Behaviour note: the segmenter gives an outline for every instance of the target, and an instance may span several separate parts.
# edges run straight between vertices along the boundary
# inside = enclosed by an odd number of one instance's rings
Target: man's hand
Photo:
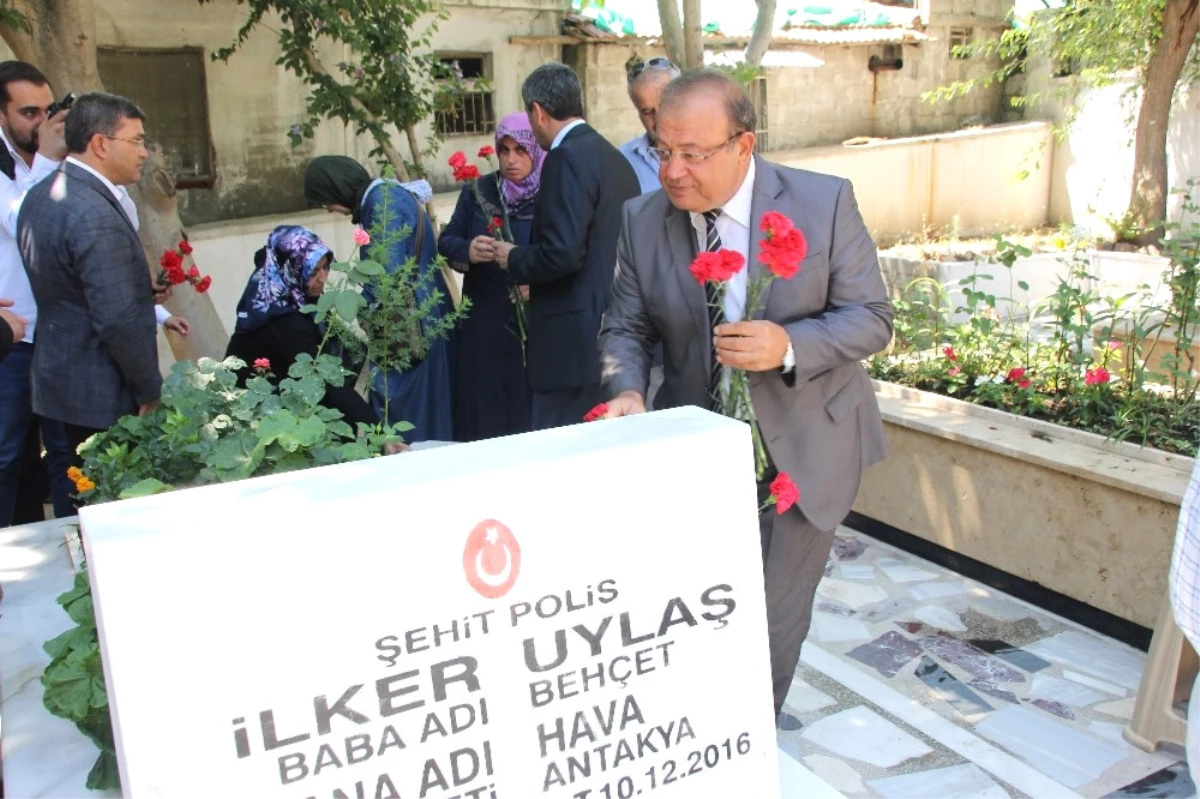
[[[646,412],[644,400],[639,392],[632,390],[626,390],[608,402],[608,412],[603,418],[609,419],[638,414]]]
[[[173,315],[164,321],[163,326],[165,329],[172,330],[179,334],[183,339],[187,338],[190,332],[190,324],[185,317],[177,315]]]
[[[39,128],[39,141],[38,152],[48,159],[58,162],[64,160],[67,155],[67,147],[65,141],[65,122],[70,110],[64,110],[44,121]]]
[[[155,305],[160,305],[170,298],[172,293],[172,289],[170,285],[165,285],[152,280],[152,291]]]
[[[515,247],[515,245],[507,242],[496,240],[492,245],[492,258],[502,269],[508,269],[508,260],[509,254]]]
[[[12,306],[13,300],[0,299],[0,317],[12,330],[12,337],[14,342],[23,339],[26,333],[26,329],[28,320],[9,311],[3,309]]]
[[[492,254],[492,250],[495,239],[486,235],[475,236],[469,244],[468,259],[471,264],[490,262],[493,258]]]
[[[158,399],[152,402],[140,405],[138,411],[138,417],[144,416],[154,411],[159,406],[160,402]]]
[[[713,340],[718,362],[725,365],[750,371],[768,371],[782,366],[789,339],[787,331],[778,324],[765,320],[721,324],[715,328]]]
[[[524,301],[528,302],[530,293],[529,285],[525,284],[516,286],[510,298],[515,304],[518,296]]]

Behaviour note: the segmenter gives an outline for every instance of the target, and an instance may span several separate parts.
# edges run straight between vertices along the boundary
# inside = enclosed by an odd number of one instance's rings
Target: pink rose
[[[353,239],[356,245],[360,246],[366,246],[370,244],[371,240],[370,234],[360,226],[356,226],[353,235]]]

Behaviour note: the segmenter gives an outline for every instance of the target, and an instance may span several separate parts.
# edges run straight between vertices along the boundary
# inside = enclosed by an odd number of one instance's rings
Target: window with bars
[[[97,48],[97,60],[100,77],[108,91],[126,97],[136,103],[147,116],[145,127],[148,139],[161,145],[165,159],[175,174],[179,188],[211,188],[215,176],[208,113],[203,49],[197,48],[155,49]]]
[[[749,86],[749,94],[755,113],[757,122],[755,131],[756,141],[756,152],[763,153],[769,151],[769,134],[767,92],[767,80],[765,75],[759,75],[753,79]]]
[[[437,131],[444,136],[468,136],[485,135],[494,132],[496,122],[490,81],[491,77],[491,55],[478,53],[437,53],[439,63],[462,85],[454,88],[452,104],[435,112],[434,119]]]
[[[964,51],[958,48],[964,48],[971,44],[973,36],[973,29],[969,27],[951,27],[949,31],[949,51],[951,59],[962,60],[970,58],[970,51]]]

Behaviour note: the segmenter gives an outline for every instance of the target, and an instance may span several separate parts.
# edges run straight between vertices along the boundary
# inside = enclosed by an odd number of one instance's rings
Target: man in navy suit
[[[528,370],[532,390],[532,427],[537,430],[579,422],[590,409],[607,398],[601,381],[598,336],[614,272],[622,205],[640,192],[637,176],[623,154],[583,120],[582,86],[575,72],[561,63],[549,63],[535,69],[525,80],[521,91],[536,139],[548,153],[543,166],[540,190],[536,200],[531,244],[521,247],[498,241],[493,246],[494,259],[509,272],[513,284],[530,286],[528,310]]]
[[[37,342],[32,363],[33,412],[65,424],[71,453],[92,434],[113,425],[122,415],[148,412],[158,404],[162,382],[158,364],[153,292],[148,264],[133,223],[122,207],[120,186],[138,183],[147,154],[142,111],[131,101],[114,95],[93,93],[78,97],[67,119],[65,134],[68,156],[58,171],[33,187],[23,201],[17,223],[17,239],[39,313]]]

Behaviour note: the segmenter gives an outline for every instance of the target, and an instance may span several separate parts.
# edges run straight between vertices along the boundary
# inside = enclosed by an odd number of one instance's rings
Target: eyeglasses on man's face
[[[658,156],[661,165],[667,165],[673,157],[677,157],[687,166],[698,166],[722,150],[726,148],[747,131],[736,131],[726,141],[705,153],[699,153],[687,151],[675,151],[665,148],[655,147],[650,149]]]
[[[647,60],[635,62],[627,68],[628,81],[632,82],[647,69],[674,69],[675,65],[666,57],[654,57]]]
[[[111,140],[122,141],[134,144],[137,148],[148,151],[149,143],[147,139],[143,137],[136,138],[118,137],[105,135],[104,137]]]

